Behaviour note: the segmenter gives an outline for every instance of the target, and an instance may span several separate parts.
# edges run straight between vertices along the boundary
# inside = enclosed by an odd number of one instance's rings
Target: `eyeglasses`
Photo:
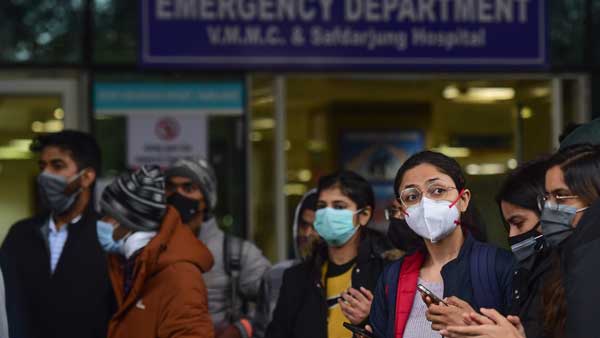
[[[545,208],[546,202],[550,202],[550,205],[554,207],[554,208],[558,208],[558,205],[560,205],[564,203],[563,201],[571,199],[576,199],[580,197],[577,195],[561,195],[549,193],[545,193],[538,196],[537,199],[538,208],[540,212]]]
[[[438,182],[432,182],[427,185],[424,193],[417,187],[413,187],[407,188],[401,191],[400,195],[399,200],[405,208],[417,205],[421,202],[423,195],[428,198],[432,200],[447,200],[448,194],[451,190],[457,190],[457,187],[450,187],[442,184]]]

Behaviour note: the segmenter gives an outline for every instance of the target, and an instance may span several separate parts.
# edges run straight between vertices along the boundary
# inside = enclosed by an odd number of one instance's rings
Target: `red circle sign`
[[[181,129],[178,121],[175,118],[168,117],[158,120],[155,126],[155,133],[158,138],[165,141],[169,141],[173,140],[179,136]]]

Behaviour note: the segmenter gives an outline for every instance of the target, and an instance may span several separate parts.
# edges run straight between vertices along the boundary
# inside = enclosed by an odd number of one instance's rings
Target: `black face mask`
[[[413,251],[421,246],[424,240],[419,236],[411,229],[409,227],[406,221],[398,219],[391,218],[389,224],[388,232],[388,236],[393,245],[397,248],[406,252],[410,252]]]
[[[188,198],[178,193],[175,193],[167,198],[167,203],[173,206],[177,209],[184,224],[188,224],[194,216],[198,211],[199,201],[194,199]]]
[[[537,224],[534,228],[522,234],[515,236],[509,237],[508,240],[512,251],[518,261],[520,265],[528,265],[527,262],[534,258],[536,254],[543,248],[544,244],[544,237],[537,229]]]

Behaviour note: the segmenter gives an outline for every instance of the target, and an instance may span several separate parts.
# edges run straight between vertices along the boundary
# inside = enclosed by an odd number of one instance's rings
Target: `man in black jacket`
[[[37,179],[41,200],[48,211],[34,217],[20,221],[12,226],[0,250],[3,259],[10,262],[9,270],[5,271],[7,283],[7,304],[19,307],[18,318],[9,318],[10,337],[41,338],[106,338],[107,324],[114,306],[114,298],[108,277],[105,255],[98,242],[96,231],[97,216],[93,210],[91,201],[95,179],[100,169],[100,150],[95,140],[88,134],[75,131],[64,131],[38,137],[32,145],[32,151],[39,153],[39,164],[41,172]],[[26,331],[14,332],[12,328],[18,328],[22,323],[26,324]],[[18,298],[11,302],[13,296]]]

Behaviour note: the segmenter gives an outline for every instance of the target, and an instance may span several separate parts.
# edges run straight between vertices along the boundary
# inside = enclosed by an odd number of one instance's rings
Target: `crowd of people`
[[[485,229],[471,201],[478,191],[472,191],[458,162],[438,152],[424,151],[414,154],[398,168],[393,186],[394,202],[384,210],[389,226],[385,234],[369,227],[376,209],[374,191],[368,181],[353,171],[342,170],[320,177],[317,187],[304,195],[292,219],[294,258],[272,265],[252,242],[223,232],[217,221],[217,179],[211,164],[205,159],[181,159],[167,168],[145,166],[120,174],[102,193],[96,210],[92,198],[101,166],[100,150],[92,135],[70,130],[38,136],[31,149],[38,154],[40,171],[37,182],[44,212],[12,225],[0,249],[0,338],[234,338],[315,338],[373,337],[377,338],[482,337],[495,338],[576,338],[595,337],[596,299],[600,299],[600,274],[595,262],[600,252],[600,119],[576,128],[562,139],[560,150],[521,165],[506,177],[495,198],[507,232],[510,251],[486,242]]]

